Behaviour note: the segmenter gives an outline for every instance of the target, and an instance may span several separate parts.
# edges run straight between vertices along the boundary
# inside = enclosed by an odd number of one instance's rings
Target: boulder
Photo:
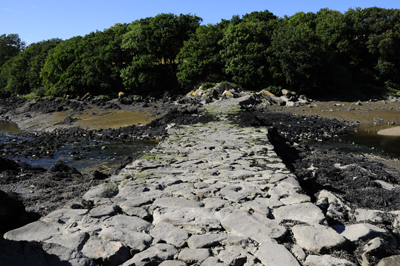
[[[177,227],[169,223],[164,222],[160,222],[150,231],[150,235],[154,237],[154,242],[157,243],[162,241],[166,243],[171,244],[178,248],[184,246],[189,236],[188,232],[185,230]]]
[[[309,255],[306,260],[304,264],[306,266],[356,266],[358,265],[354,263],[345,259],[336,258],[332,256],[328,255],[319,256],[317,255]]]
[[[278,244],[274,241],[266,241],[261,245],[259,249],[254,255],[265,265],[272,266],[300,266],[299,262],[296,259],[283,245]]]
[[[301,225],[297,225],[292,228],[293,235],[296,241],[299,246],[311,252],[324,253],[334,250],[342,249],[346,243],[346,239],[331,228],[326,226],[320,225],[313,225],[309,226]]]
[[[122,266],[138,266],[153,265],[157,265],[166,260],[172,260],[178,254],[178,250],[173,246],[168,244],[157,244],[142,252],[135,254],[133,258],[129,260],[122,264]]]
[[[222,218],[221,221],[222,226],[229,232],[241,236],[251,237],[260,243],[267,241],[271,238],[280,238],[284,236],[287,230],[282,226],[270,219],[269,219],[262,215],[257,213],[251,213],[247,211],[241,210],[237,210]]]
[[[273,214],[275,218],[275,220],[279,223],[286,220],[293,220],[302,222],[310,224],[325,224],[326,222],[325,217],[321,210],[315,205],[311,203],[302,203],[298,204],[294,204],[280,207],[273,210]]]
[[[184,248],[179,254],[178,259],[187,263],[191,264],[195,263],[199,263],[199,264],[207,259],[211,255],[210,250],[205,248],[198,249]]]
[[[121,242],[107,241],[100,239],[95,238],[97,237],[91,237],[85,244],[81,251],[84,255],[96,261],[101,261],[103,265],[119,265],[125,262],[131,257],[129,248],[120,243]]]

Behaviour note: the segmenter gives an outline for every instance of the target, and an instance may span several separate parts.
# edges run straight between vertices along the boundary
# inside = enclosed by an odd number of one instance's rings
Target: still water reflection
[[[19,129],[17,124],[12,122],[4,121],[0,120],[0,132],[5,133],[19,133],[23,131]]]
[[[122,159],[127,156],[135,156],[140,155],[143,151],[148,150],[157,145],[157,141],[143,141],[121,142],[110,142],[92,141],[83,145],[67,144],[56,151],[53,158],[20,158],[16,157],[11,159],[28,163],[33,166],[39,166],[47,169],[59,160],[66,162],[69,166],[74,167],[83,172],[103,167],[107,168],[119,164]],[[0,141],[8,140],[14,136],[14,134],[22,132],[18,127],[17,124],[5,121],[0,121]]]
[[[373,126],[360,127],[344,135],[340,136],[341,139],[347,141],[354,143],[354,144],[363,145],[376,150],[380,150],[392,156],[400,157],[400,136],[390,136],[378,135],[377,132],[383,129],[388,128],[388,126],[378,125],[371,125]]]

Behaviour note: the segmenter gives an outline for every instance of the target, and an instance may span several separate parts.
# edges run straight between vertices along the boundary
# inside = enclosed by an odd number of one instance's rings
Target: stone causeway
[[[173,266],[196,265],[206,266],[239,265],[295,266],[300,265],[361,265],[359,261],[341,255],[343,250],[347,250],[361,241],[383,241],[387,234],[385,230],[367,221],[377,214],[367,210],[359,210],[357,224],[329,227],[327,219],[331,212],[347,212],[349,208],[337,195],[325,190],[315,199],[305,194],[296,178],[277,155],[268,137],[268,128],[239,128],[223,118],[245,99],[240,98],[225,104],[218,102],[207,105],[208,111],[220,116],[222,121],[200,124],[176,126],[169,124],[168,137],[143,156],[125,167],[118,175],[111,176],[106,183],[93,188],[84,195],[81,200],[92,203],[93,209],[68,208],[57,210],[35,222],[6,233],[5,239],[21,241],[40,242],[45,250],[74,265],[152,265]],[[319,207],[321,202],[330,206],[326,212]],[[391,256],[392,261],[398,261],[396,256]],[[368,252],[364,253],[368,262]]]

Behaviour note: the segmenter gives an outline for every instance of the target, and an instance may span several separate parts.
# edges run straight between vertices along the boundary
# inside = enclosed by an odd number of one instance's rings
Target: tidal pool
[[[21,128],[20,130],[17,124],[12,122],[0,120],[0,133],[18,133],[22,132]]]
[[[370,125],[368,126],[363,126],[350,131],[345,134],[340,136],[340,139],[350,142],[356,145],[366,146],[375,150],[382,151],[387,154],[396,157],[400,157],[400,136],[382,135],[377,133],[382,130],[387,130],[388,128],[392,128],[395,126],[381,125]]]
[[[152,140],[148,140],[146,141],[116,142],[90,141],[84,143],[86,144],[67,144],[59,148],[55,153],[53,158],[34,158],[36,157],[24,158],[20,157],[10,158],[19,161],[25,162],[33,166],[39,166],[47,169],[60,160],[65,162],[70,166],[76,168],[82,172],[87,172],[91,170],[99,169],[105,171],[109,170],[112,167],[118,165],[124,157],[129,156],[135,157],[157,145],[158,141]],[[0,141],[7,139],[13,138],[14,134],[22,132],[15,123],[4,121],[0,121]]]

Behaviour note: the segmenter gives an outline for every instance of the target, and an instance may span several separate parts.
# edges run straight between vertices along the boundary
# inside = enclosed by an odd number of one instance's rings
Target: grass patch
[[[141,157],[141,159],[152,160],[160,161],[164,160],[168,160],[167,159],[151,153],[146,153],[145,155]]]
[[[153,178],[160,177],[160,175],[156,173],[149,171],[144,171],[140,173],[134,175],[133,177],[135,180],[135,181],[141,182],[139,181],[143,181],[148,178]]]
[[[118,189],[118,185],[114,183],[105,183],[104,186],[106,188],[105,195],[107,197],[112,197],[118,194],[119,190]]]
[[[29,100],[42,98],[34,93],[30,93],[30,94],[20,96],[23,98]]]

